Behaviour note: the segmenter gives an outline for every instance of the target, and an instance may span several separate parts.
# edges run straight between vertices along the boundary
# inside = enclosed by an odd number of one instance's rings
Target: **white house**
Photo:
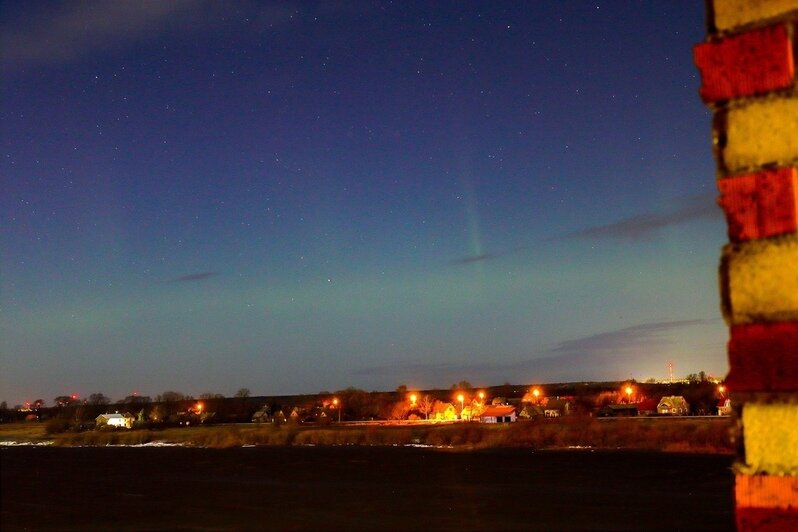
[[[127,416],[117,413],[112,414],[101,414],[95,419],[97,427],[104,426],[117,427],[131,429],[134,421],[132,417]]]
[[[663,415],[687,415],[689,412],[689,406],[683,396],[665,396],[667,397],[662,397],[657,407],[657,413]]]
[[[516,414],[516,409],[514,406],[500,405],[492,405],[485,407],[485,410],[480,415],[479,419],[481,423],[500,423],[515,422],[517,417]]]

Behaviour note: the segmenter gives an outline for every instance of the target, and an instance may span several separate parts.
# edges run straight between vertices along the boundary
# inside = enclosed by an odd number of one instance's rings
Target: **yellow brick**
[[[756,322],[787,321],[798,320],[798,233],[785,236],[743,242],[724,246],[721,268],[721,287],[723,307],[723,313],[728,323],[733,325]]]
[[[746,467],[749,471],[759,473],[793,475],[798,471],[798,403],[746,403],[742,410],[742,420]]]
[[[720,30],[727,30],[739,26],[782,15],[798,8],[798,0],[714,0],[713,4],[716,27]]]
[[[798,97],[794,96],[756,100],[742,107],[732,109],[728,111],[726,129],[727,143],[722,152],[723,162],[730,172],[734,173],[757,168],[768,163],[776,163],[781,166],[788,165],[798,159]]]
[[[736,475],[735,490],[736,506],[741,507],[770,508],[798,508],[798,476],[764,475]]]

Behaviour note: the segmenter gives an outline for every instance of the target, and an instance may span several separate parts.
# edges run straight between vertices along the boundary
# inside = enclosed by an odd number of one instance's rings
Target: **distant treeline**
[[[56,397],[49,406],[43,399],[9,409],[5,402],[0,403],[0,422],[37,421],[59,418],[78,425],[91,423],[100,414],[118,412],[135,417],[138,423],[177,424],[187,421],[207,423],[225,423],[250,422],[257,413],[262,413],[264,419],[303,422],[334,418],[348,421],[390,419],[395,418],[396,404],[405,402],[412,393],[419,402],[423,400],[455,403],[461,393],[466,403],[470,402],[482,391],[487,402],[518,404],[536,387],[543,397],[568,397],[573,401],[575,414],[589,414],[607,404],[632,401],[657,400],[662,396],[679,395],[684,397],[689,405],[691,414],[715,414],[718,397],[718,386],[705,378],[702,372],[689,380],[672,383],[621,381],[514,385],[509,383],[477,389],[465,380],[455,384],[448,389],[414,390],[402,385],[393,391],[367,391],[351,387],[344,390],[311,394],[272,396],[252,396],[247,388],[242,388],[232,397],[209,393],[194,397],[176,391],[166,391],[154,398],[133,394],[114,403],[102,393],[94,393],[85,398],[64,395]],[[622,392],[628,386],[633,386],[634,394],[631,398]]]

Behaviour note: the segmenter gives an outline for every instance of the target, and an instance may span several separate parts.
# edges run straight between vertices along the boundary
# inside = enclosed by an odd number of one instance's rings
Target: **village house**
[[[544,416],[544,411],[542,406],[534,404],[525,404],[521,411],[518,414],[519,417],[527,419],[531,419]]]
[[[719,416],[728,416],[732,414],[731,400],[728,398],[720,401],[717,405],[717,412]]]
[[[100,428],[106,426],[111,427],[131,429],[133,425],[134,419],[132,416],[116,413],[111,414],[100,414],[95,420],[97,428]]]
[[[481,414],[487,406],[484,405],[475,403],[475,404],[465,406],[462,411],[460,417],[461,419],[470,421],[473,420],[478,420]]]
[[[486,407],[480,415],[479,419],[480,423],[506,423],[515,422],[517,418],[516,413],[516,409],[514,406],[506,405],[491,405]]]
[[[558,417],[570,415],[572,406],[569,400],[560,397],[555,398],[551,397],[552,398],[545,398],[542,402],[545,417]]]
[[[689,415],[689,406],[683,396],[667,396],[662,398],[657,406],[657,413],[661,415]]]
[[[457,419],[457,412],[453,404],[438,401],[434,405],[432,413],[430,415],[430,419],[436,421],[451,421]]]

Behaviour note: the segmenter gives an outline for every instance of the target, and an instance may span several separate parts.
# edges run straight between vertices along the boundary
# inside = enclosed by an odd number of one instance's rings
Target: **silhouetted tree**
[[[54,406],[59,407],[65,407],[77,402],[77,396],[61,395],[63,396],[57,396],[54,400]]]
[[[140,405],[147,404],[152,402],[150,396],[141,396],[137,394],[133,394],[128,396],[127,396],[119,401],[118,400],[118,404],[124,404],[133,406],[134,405]]]
[[[107,405],[111,402],[110,398],[106,397],[103,393],[93,393],[89,395],[88,401],[90,405]]]
[[[235,397],[240,398],[246,398],[250,396],[251,394],[250,390],[247,388],[241,388],[236,392]]]
[[[682,394],[690,407],[690,413],[694,415],[710,415],[714,413],[718,402],[715,385],[707,381],[703,382],[697,382],[682,390]]]
[[[424,395],[418,404],[419,411],[424,414],[426,419],[429,419],[429,415],[432,411],[434,406],[435,400],[429,395]]]
[[[156,397],[157,402],[176,402],[183,401],[189,398],[180,392],[170,391],[164,391],[161,395]]]
[[[390,419],[401,420],[406,418],[409,412],[409,407],[406,401],[400,401],[395,403],[390,413]]]
[[[473,388],[470,382],[466,380],[463,380],[458,383],[452,385],[451,389],[454,390],[469,391],[473,389]]]
[[[166,414],[166,410],[162,404],[155,404],[150,410],[147,416],[150,421],[155,422],[163,422],[165,418]]]
[[[224,399],[224,395],[219,393],[216,393],[206,392],[201,394],[200,394],[198,398],[202,400],[217,399]]]

